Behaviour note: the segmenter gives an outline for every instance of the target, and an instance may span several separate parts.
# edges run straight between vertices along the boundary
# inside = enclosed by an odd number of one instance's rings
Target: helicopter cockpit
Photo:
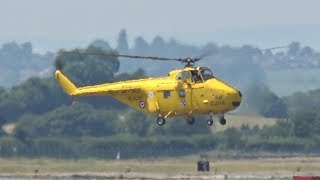
[[[209,68],[205,67],[199,67],[194,70],[191,70],[192,78],[195,83],[203,82],[208,80],[209,79],[214,78],[212,71]]]
[[[208,80],[209,79],[214,78],[212,71],[209,68],[205,67],[200,67],[186,71],[181,71],[176,77],[177,80],[190,80],[195,83],[200,83]]]
[[[199,71],[201,74],[204,81],[208,80],[209,79],[214,78],[214,76],[212,72],[209,68],[205,67],[201,67]]]

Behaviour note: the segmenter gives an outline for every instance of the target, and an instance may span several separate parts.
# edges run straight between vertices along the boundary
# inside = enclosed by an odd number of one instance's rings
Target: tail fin
[[[61,86],[65,92],[69,95],[74,95],[76,93],[77,89],[77,87],[64,75],[63,74],[60,70],[58,70],[55,72],[55,76]]]

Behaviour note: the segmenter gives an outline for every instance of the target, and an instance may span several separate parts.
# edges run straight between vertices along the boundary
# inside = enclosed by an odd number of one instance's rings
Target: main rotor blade
[[[197,58],[199,60],[210,56],[218,52],[217,51],[216,49],[214,49],[206,51]]]
[[[124,55],[118,55],[118,57],[134,58],[137,59],[146,59],[161,60],[181,60],[177,58],[167,58],[161,57],[147,56],[138,56]]]
[[[284,46],[281,46],[269,48],[259,50],[261,51],[264,51],[278,49],[282,49],[287,48],[290,46],[288,45]]]
[[[98,53],[84,52],[68,51],[63,51],[60,53],[69,54],[76,54],[93,55],[101,56],[114,57],[120,57],[127,58],[140,59],[144,59],[161,60],[175,60],[179,61],[182,59],[178,58],[166,58],[162,57],[148,56],[138,56],[128,55],[120,54],[116,54],[108,53],[110,54],[104,53]]]

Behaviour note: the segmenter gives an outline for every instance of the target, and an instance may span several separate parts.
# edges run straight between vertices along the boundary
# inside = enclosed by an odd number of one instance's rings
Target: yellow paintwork
[[[72,96],[82,96],[95,95],[99,96],[103,95],[111,96],[124,103],[138,110],[158,116],[168,117],[180,115],[185,115],[190,116],[194,115],[211,113],[216,114],[223,114],[236,108],[241,103],[241,93],[237,90],[218,79],[214,77],[204,80],[203,75],[200,82],[196,82],[193,80],[191,72],[199,72],[204,69],[211,71],[207,68],[192,68],[188,67],[183,69],[171,71],[168,77],[152,78],[124,81],[91,86],[81,87],[77,88],[62,72],[58,70],[55,72],[55,76],[66,93]],[[236,107],[231,102],[235,102],[239,103]],[[181,78],[182,73],[186,77]]]

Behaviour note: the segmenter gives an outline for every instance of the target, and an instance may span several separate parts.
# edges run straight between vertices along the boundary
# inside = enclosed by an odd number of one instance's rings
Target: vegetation
[[[0,75],[0,84],[3,86],[10,87],[20,83],[28,78],[32,76],[44,77],[48,77],[49,73],[49,69],[52,63],[52,59],[54,55],[53,53],[49,52],[43,55],[38,54],[33,52],[32,44],[29,42],[23,43],[20,45],[14,42],[10,42],[2,45],[0,49],[0,60],[1,64],[0,69],[1,74]]]
[[[320,147],[319,140],[319,112],[303,112],[292,115],[292,118],[284,120],[278,120],[275,125],[262,127],[256,126],[243,125],[239,128],[230,127],[223,131],[212,132],[206,131],[207,127],[200,119],[194,127],[187,126],[183,120],[170,121],[165,127],[159,127],[154,124],[153,120],[149,118],[141,118],[142,114],[133,111],[115,121],[95,119],[90,117],[93,120],[89,122],[82,122],[81,118],[75,121],[71,116],[66,114],[80,113],[79,117],[83,116],[80,111],[88,108],[78,108],[80,109],[70,113],[71,108],[63,108],[59,111],[69,110],[69,111],[61,114],[65,119],[57,121],[58,118],[49,119],[50,124],[41,124],[41,119],[37,118],[31,119],[22,119],[17,125],[15,133],[15,138],[2,138],[0,142],[2,148],[0,152],[2,156],[45,156],[65,158],[94,157],[113,158],[118,151],[122,153],[124,158],[148,157],[152,157],[176,155],[184,155],[200,151],[213,150],[227,150],[251,152],[269,151],[270,152],[294,152],[317,153]],[[62,127],[74,127],[71,129],[63,129],[67,131],[58,132]],[[99,113],[92,113],[92,115],[98,116]],[[97,123],[98,128],[93,126]],[[68,126],[63,126],[63,124],[68,124]],[[91,111],[97,111],[92,108]],[[70,118],[71,122],[66,119]],[[135,119],[137,123],[133,123]],[[95,132],[89,130],[96,130]]]
[[[320,148],[320,109],[319,105],[320,93],[319,89],[303,93],[298,93],[285,97],[279,97],[265,84],[266,78],[262,65],[256,62],[261,59],[293,56],[297,57],[314,58],[318,56],[314,51],[308,51],[293,43],[287,53],[274,55],[270,52],[261,53],[258,49],[248,46],[244,46],[240,48],[220,47],[213,44],[208,44],[201,48],[179,44],[173,40],[166,42],[160,37],[156,37],[150,45],[141,38],[137,38],[133,48],[128,47],[125,30],[120,32],[118,43],[118,50],[129,53],[146,55],[150,54],[155,55],[160,51],[169,57],[173,57],[175,52],[183,54],[187,52],[198,54],[213,52],[212,58],[216,68],[215,72],[226,80],[243,88],[244,99],[237,113],[248,114],[278,119],[265,126],[243,124],[239,127],[230,127],[223,130],[210,129],[205,123],[206,117],[197,117],[196,125],[188,126],[183,118],[177,118],[167,123],[163,128],[155,125],[154,118],[133,110],[109,97],[84,97],[73,99],[64,94],[53,77],[42,78],[38,77],[32,77],[15,86],[10,89],[0,88],[0,126],[10,123],[16,124],[13,134],[9,135],[0,130],[0,155],[5,157],[16,156],[24,156],[29,157],[44,156],[64,158],[95,157],[113,158],[119,150],[124,154],[124,158],[182,155],[209,150],[227,150],[253,152],[257,151],[284,152],[318,152]],[[119,73],[121,67],[118,59],[112,57],[88,56],[76,54],[64,54],[60,51],[54,64],[56,68],[61,69],[79,86],[147,77],[145,70],[141,68],[131,72]],[[101,40],[97,40],[84,49],[75,49],[74,51],[102,53],[106,51],[116,53],[107,43]],[[32,59],[33,55],[30,51],[30,46],[21,46],[22,49],[29,48],[28,54]],[[2,51],[6,52],[8,48],[5,45]],[[155,63],[151,66],[149,70],[158,65]],[[213,64],[204,59],[205,64]]]
[[[198,173],[196,167],[195,163],[199,160],[199,156],[187,156],[179,158],[168,158],[138,159],[122,160],[89,159],[69,160],[42,158],[31,159],[25,158],[20,158],[0,159],[0,173],[12,178],[35,178],[35,177],[44,179],[53,178],[61,178],[65,179],[76,178],[90,179],[94,178],[103,179],[130,179],[149,179],[153,178],[162,179],[167,179],[170,177],[177,177],[177,174],[181,174],[188,178],[198,178],[205,177],[214,179],[216,175],[221,175],[228,174],[228,179],[234,179],[241,177],[246,180],[256,176],[258,177],[254,179],[265,179],[271,176],[275,179],[292,179],[292,174],[317,174],[320,170],[320,161],[319,157],[288,157],[249,159],[223,159],[216,156],[210,156],[211,173]],[[39,171],[35,175],[35,170]],[[237,178],[232,178],[232,174]],[[223,179],[224,177],[219,176]]]
[[[285,104],[284,100],[280,98],[268,88],[265,84],[257,83],[253,83],[247,87],[244,92],[247,96],[244,97],[243,104],[244,104],[241,108],[242,111],[249,112],[255,112],[265,117],[284,118],[288,117],[287,116],[287,104]]]

